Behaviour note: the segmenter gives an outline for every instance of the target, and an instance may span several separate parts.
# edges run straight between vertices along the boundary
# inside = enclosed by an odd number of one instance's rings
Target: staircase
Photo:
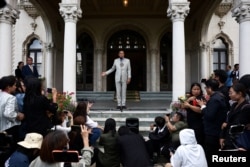
[[[172,98],[172,92],[170,91],[153,92],[139,91],[132,91],[128,90],[127,93],[127,100],[130,101],[150,100],[171,100]],[[114,91],[101,92],[85,91],[77,91],[76,94],[76,98],[79,99],[84,99],[103,100],[112,100],[116,101],[116,92]]]
[[[148,133],[150,129],[150,124],[154,122],[154,118],[157,116],[163,116],[168,113],[167,109],[171,102],[172,96],[172,92],[155,92],[131,91],[127,91],[127,109],[122,112],[116,109],[117,104],[116,103],[116,96],[114,91],[102,92],[82,91],[78,91],[76,95],[77,99],[82,99],[80,98],[96,100],[96,103],[92,107],[90,112],[90,116],[93,120],[98,122],[103,127],[107,118],[115,118],[117,125],[117,129],[122,125],[126,125],[126,118],[139,118],[139,133],[143,135],[145,138],[148,137]]]
[[[138,91],[128,90],[126,94],[126,100],[129,101],[140,101],[140,92]],[[116,95],[116,91],[114,94],[114,101],[117,101]]]
[[[114,111],[90,111],[90,115],[91,119],[98,122],[99,125],[104,126],[105,122],[107,118],[112,118],[116,120],[116,125],[117,129],[122,125],[126,125],[126,118],[138,118],[139,120],[139,133],[146,138],[148,137],[148,135],[150,128],[150,124],[153,123],[154,123],[154,118],[157,116],[163,116],[167,113],[170,113],[166,110],[160,111],[161,110],[155,111],[134,111],[136,110],[124,111],[122,112],[118,110]]]

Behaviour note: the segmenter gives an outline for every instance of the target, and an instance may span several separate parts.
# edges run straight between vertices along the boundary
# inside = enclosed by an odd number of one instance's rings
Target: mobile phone
[[[78,125],[72,125],[71,127],[71,131],[78,132],[76,133],[81,133],[81,127]]]
[[[47,92],[50,93],[52,93],[52,88],[47,88]]]
[[[170,115],[170,113],[168,113],[165,115],[169,117]]]
[[[175,153],[175,149],[173,147],[169,147],[168,151],[169,149],[169,153],[170,152],[174,154]]]
[[[80,159],[78,152],[79,151],[73,150],[53,150],[52,153],[53,159],[57,162],[79,162],[79,157]]]
[[[234,135],[240,134],[244,132],[245,126],[242,124],[238,124],[240,125],[231,125],[229,130],[229,134]]]
[[[206,81],[205,77],[204,79],[203,77],[201,80],[201,83],[205,83]]]

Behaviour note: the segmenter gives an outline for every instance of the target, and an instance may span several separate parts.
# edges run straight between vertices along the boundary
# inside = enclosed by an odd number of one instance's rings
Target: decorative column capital
[[[167,16],[170,17],[173,22],[176,21],[184,21],[188,14],[190,10],[189,6],[190,2],[171,2],[170,1],[169,6],[167,10]]]
[[[232,16],[235,17],[236,17],[236,21],[239,23],[246,21],[250,21],[250,4],[249,0],[248,2],[243,2],[241,1],[240,3],[236,4],[232,10]]]
[[[20,12],[17,10],[8,5],[5,7],[0,9],[0,23],[3,22],[11,24],[15,24],[16,23],[16,19],[20,18],[19,17]]]
[[[155,48],[153,48],[149,50],[151,55],[156,54],[154,55],[158,54],[159,50]]]
[[[47,42],[49,43],[44,43],[44,46],[46,50],[52,50],[50,49],[54,48],[54,43],[52,42]]]
[[[63,17],[65,22],[75,22],[75,24],[78,20],[78,19],[82,17],[82,11],[80,7],[76,4],[66,4],[60,3],[60,5],[59,3],[60,7],[59,11],[62,16]]]
[[[200,48],[205,51],[208,51],[210,47],[210,43],[208,42],[200,42]]]
[[[100,48],[96,48],[98,49],[95,49],[95,53],[98,54],[96,55],[103,54],[104,50],[105,49]]]

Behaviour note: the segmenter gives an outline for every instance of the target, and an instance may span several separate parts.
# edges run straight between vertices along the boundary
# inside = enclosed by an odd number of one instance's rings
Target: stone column
[[[151,62],[150,60],[151,69],[150,72],[151,70],[151,90],[152,92],[156,92],[157,90],[157,74],[160,74],[158,73],[157,72],[157,68],[160,68],[155,64],[157,64],[156,61],[157,56],[158,58],[157,54],[159,53],[158,49],[150,49]]]
[[[0,78],[7,75],[11,75],[12,73],[12,28],[16,21],[19,17],[19,11],[18,11],[14,8],[16,4],[14,2],[13,4],[9,4],[5,6],[6,7],[0,9]]]
[[[45,73],[46,87],[51,88],[55,86],[54,82],[53,78],[54,80],[53,61],[53,50],[54,44],[52,43],[45,43],[45,62],[46,66],[45,69]]]
[[[175,0],[171,0],[173,1],[169,1],[169,7],[167,11],[168,18],[169,17],[170,17],[173,23],[172,31],[173,31],[173,60],[172,65],[173,63],[173,87],[172,94],[173,92],[172,99],[173,101],[177,100],[179,96],[181,96],[185,95],[186,85],[185,61],[185,49],[184,28],[184,21],[189,12],[189,5],[190,3],[185,0],[178,0],[176,3]]]
[[[76,93],[76,24],[78,20],[81,16],[82,12],[80,8],[80,0],[62,0],[62,3],[60,3],[60,13],[62,16],[65,22],[64,39],[64,52],[63,73],[63,91],[66,92],[72,92]],[[75,96],[74,99],[72,100],[76,100]]]
[[[208,78],[209,76],[209,65],[208,67],[209,63],[208,64],[209,60],[208,52],[209,48],[209,43],[206,43],[200,42],[200,52],[201,50],[200,55],[201,55],[200,58],[200,64],[199,71],[200,69],[200,74],[199,74],[201,78],[200,79],[204,78]]]
[[[102,79],[101,75],[102,71],[102,58],[104,50],[105,49],[95,49],[94,64],[94,91],[99,92],[103,91],[102,90]]]
[[[250,58],[249,53],[250,55],[250,46],[249,48],[250,40],[250,0],[240,0],[235,3],[232,12],[233,17],[236,17],[236,20],[239,24],[239,73],[240,77],[246,74],[250,74],[250,70],[249,66]]]

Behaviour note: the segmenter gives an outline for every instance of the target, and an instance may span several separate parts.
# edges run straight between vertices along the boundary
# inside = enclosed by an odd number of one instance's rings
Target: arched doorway
[[[131,74],[132,76],[131,83],[128,85],[127,90],[131,90],[144,91],[146,90],[146,44],[144,38],[138,33],[134,31],[130,30],[122,30],[112,35],[108,41],[107,58],[107,67],[108,69],[112,67],[114,60],[118,57],[118,53],[120,49],[125,51],[125,57],[130,59],[131,65]],[[115,91],[114,73],[112,73],[108,76],[107,81],[107,90],[110,91]]]
[[[172,90],[172,32],[168,32],[166,33],[165,33],[161,40],[160,45],[160,90],[163,91],[168,91]]]
[[[76,80],[77,90],[84,91],[92,91],[93,89],[93,60],[94,62],[93,56],[94,58],[93,53],[94,48],[93,46],[93,42],[91,38],[87,33],[83,33],[79,38],[77,42],[76,65]]]

